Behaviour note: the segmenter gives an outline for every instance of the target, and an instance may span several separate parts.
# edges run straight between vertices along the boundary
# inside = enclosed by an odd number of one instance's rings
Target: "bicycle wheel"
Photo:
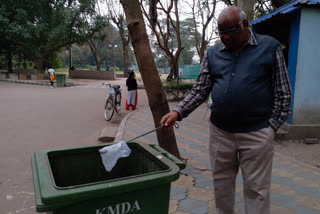
[[[109,97],[106,102],[105,106],[104,115],[106,121],[112,120],[111,119],[114,113],[114,109],[113,102],[112,98]]]
[[[121,93],[119,93],[116,95],[115,102],[115,111],[118,113],[120,113],[121,109]]]

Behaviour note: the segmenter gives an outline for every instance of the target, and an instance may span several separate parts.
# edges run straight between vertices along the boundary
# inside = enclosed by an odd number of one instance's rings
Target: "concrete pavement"
[[[115,114],[110,122],[105,121],[103,115],[104,105],[108,95],[106,87],[100,83],[104,81],[90,80],[71,80],[80,86],[72,87],[63,87],[51,88],[48,86],[25,84],[19,84],[0,81],[0,191],[0,214],[35,214],[34,190],[31,169],[30,159],[34,152],[45,149],[82,147],[99,144],[97,140],[102,129],[107,126],[119,125],[127,112],[124,111],[125,100],[122,99],[123,114]],[[110,82],[114,84],[120,84],[123,91],[123,97],[126,97],[125,83],[125,79],[121,79]]]
[[[213,187],[210,162],[208,153],[209,111],[206,115],[207,107],[204,103],[187,118],[180,122],[180,128],[175,130],[175,132],[180,152],[183,158],[187,159],[187,167],[181,171],[181,175],[178,181],[172,183],[170,202],[170,214],[200,214],[215,213]],[[276,152],[274,158],[271,192],[271,214],[290,214],[294,213],[301,214],[320,214],[320,173],[319,169],[289,158]],[[125,117],[118,133],[122,139],[130,139],[153,129],[154,125],[150,108],[144,107],[138,109]],[[244,214],[244,203],[242,193],[242,176],[238,175],[237,180],[235,209],[237,214]],[[155,132],[135,140],[143,143],[152,144],[157,144],[157,140]],[[170,103],[171,110],[177,103]]]

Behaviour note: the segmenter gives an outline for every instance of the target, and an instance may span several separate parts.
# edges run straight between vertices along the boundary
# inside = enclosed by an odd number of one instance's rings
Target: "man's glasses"
[[[230,35],[231,35],[237,31],[241,26],[240,22],[237,26],[229,29],[227,30],[221,31],[220,32],[217,28],[215,32],[219,37],[222,37],[227,34]]]

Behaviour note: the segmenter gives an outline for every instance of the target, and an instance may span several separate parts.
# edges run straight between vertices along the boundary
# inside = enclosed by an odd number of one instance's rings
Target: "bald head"
[[[247,17],[243,10],[241,8],[233,6],[228,6],[230,7],[225,8],[220,14],[218,18],[218,25],[225,24],[227,24],[237,22],[241,22],[241,26],[243,21],[243,20],[247,20]]]

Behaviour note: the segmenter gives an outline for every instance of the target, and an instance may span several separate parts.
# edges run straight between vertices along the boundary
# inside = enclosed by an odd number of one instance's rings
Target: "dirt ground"
[[[305,140],[296,140],[282,141],[276,140],[275,139],[274,144],[275,151],[283,154],[313,166],[319,168],[320,168],[320,143],[314,144],[307,144],[306,145]]]

